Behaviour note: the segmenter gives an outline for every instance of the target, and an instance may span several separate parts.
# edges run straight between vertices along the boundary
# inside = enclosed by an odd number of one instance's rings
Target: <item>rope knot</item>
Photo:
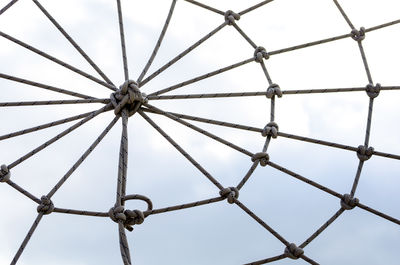
[[[279,128],[278,124],[275,122],[269,122],[264,128],[262,132],[262,135],[263,137],[270,136],[273,138],[277,138],[278,134]]]
[[[350,194],[344,194],[341,200],[341,207],[342,207],[346,210],[351,210],[357,206],[359,202],[359,199],[357,198],[352,197]]]
[[[1,164],[0,173],[0,182],[6,182],[10,179],[11,175],[11,174],[7,166],[3,164],[2,166]]]
[[[282,97],[282,92],[279,86],[280,85],[275,84],[271,84],[268,88],[266,93],[266,97],[271,99],[272,98],[276,95],[277,96],[280,98]]]
[[[269,59],[269,55],[264,47],[260,46],[256,48],[254,52],[254,57],[256,62],[260,63],[264,60],[262,59]]]
[[[119,115],[123,108],[127,108],[129,116],[132,116],[139,109],[142,104],[148,102],[146,93],[141,93],[136,82],[132,80],[127,80],[120,87],[117,91],[111,94],[110,98],[112,103],[114,107],[114,111],[115,115]]]
[[[284,252],[289,258],[293,259],[297,259],[301,257],[304,253],[304,250],[301,248],[296,246],[296,244],[292,243],[290,245],[285,248]]]
[[[360,30],[354,29],[351,31],[351,37],[356,41],[360,42],[365,39],[365,28],[363,27],[361,27]]]
[[[263,152],[259,152],[259,153],[254,154],[251,160],[254,162],[257,161],[259,161],[261,166],[265,167],[267,164],[269,160],[269,155],[267,153]]]
[[[219,192],[221,196],[227,199],[228,203],[233,204],[236,198],[237,199],[239,196],[239,190],[235,187],[228,187],[223,189]]]
[[[372,99],[377,97],[379,94],[381,89],[381,85],[382,84],[378,83],[374,86],[372,84],[368,84],[366,87],[366,92],[368,96]]]
[[[142,224],[144,221],[145,217],[143,212],[139,210],[125,210],[124,213],[126,216],[127,217],[125,223],[126,226],[132,226],[136,224]]]
[[[117,223],[121,222],[128,231],[133,231],[133,227],[131,226],[141,224],[144,222],[145,216],[143,212],[139,210],[126,210],[125,211],[124,206],[115,206],[110,209],[108,213],[110,218],[115,222]]]
[[[53,212],[54,208],[54,205],[52,201],[46,196],[42,196],[41,199],[41,203],[37,208],[37,212],[40,213],[44,213],[42,214],[47,215]]]
[[[225,20],[229,26],[230,25],[231,25],[235,23],[235,20],[239,20],[240,19],[240,15],[236,13],[231,10],[227,10],[229,11],[226,11],[224,15],[225,19]]]
[[[373,147],[369,147],[361,145],[359,147],[358,145],[357,154],[358,158],[362,161],[366,161],[366,160],[370,159],[374,152],[374,148]]]

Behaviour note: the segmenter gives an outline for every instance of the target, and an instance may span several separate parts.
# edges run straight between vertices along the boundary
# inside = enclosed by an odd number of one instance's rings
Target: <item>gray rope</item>
[[[38,49],[19,40],[1,31],[0,32],[0,36],[1,36],[25,48],[33,52],[62,66],[68,69],[89,79],[108,88],[112,90],[116,90],[117,89],[113,86],[101,80],[70,65],[46,53]]]
[[[66,181],[72,174],[82,163],[90,154],[102,140],[107,134],[115,124],[119,118],[120,117],[115,117],[103,131],[90,146],[84,153],[74,164],[68,171],[52,189],[47,195],[48,198],[51,198],[55,193]]]
[[[177,0],[172,0],[171,6],[166,20],[160,35],[152,53],[146,65],[138,79],[137,82],[138,83],[140,84],[150,67],[153,61],[157,54],[162,42],[170,22],[176,3]]]
[[[344,11],[340,5],[337,0],[333,0],[335,4],[348,24],[349,25],[351,29],[355,29],[354,25],[352,23],[345,12]]]
[[[267,92],[233,92],[229,93],[222,93],[202,94],[195,94],[175,95],[165,95],[159,96],[155,95],[151,96],[149,94],[148,99],[151,100],[157,100],[178,99],[189,99],[210,98],[217,98],[234,97],[238,97],[259,96],[265,96]]]
[[[37,101],[17,102],[0,102],[0,107],[10,107],[29,106],[33,106],[52,105],[58,105],[73,104],[77,104],[98,103],[102,103],[106,104],[110,102],[110,99],[83,99],[81,100],[64,100],[44,101]]]
[[[253,156],[253,153],[242,148],[236,145],[217,136],[188,122],[185,121],[173,115],[159,109],[151,105],[147,104],[145,104],[145,106],[156,111],[165,116],[175,121],[192,129],[206,136],[210,137],[210,138],[219,142],[225,145],[242,153],[251,157]]]
[[[119,23],[120,37],[122,53],[123,61],[124,74],[125,80],[129,80],[129,75],[127,57],[126,53],[125,40],[124,29],[122,13],[121,5],[121,1],[119,0],[117,0],[118,17]]]
[[[140,87],[144,86],[144,85],[164,71],[182,58],[190,52],[192,51],[219,31],[227,25],[226,21],[206,35],[198,41],[182,52],[177,56],[171,60],[141,82],[139,84]]]
[[[22,194],[29,198],[33,201],[39,204],[41,203],[41,200],[24,189],[17,184],[13,182],[10,180],[9,179],[6,183],[8,184],[16,190],[20,192]]]
[[[197,82],[227,71],[233,69],[251,62],[254,61],[254,58],[250,58],[245,60],[231,65],[214,71],[208,73],[197,77],[180,83],[158,91],[154,92],[148,95],[150,96],[163,94],[174,90]]]
[[[232,25],[240,34],[255,50],[258,47],[244,31],[234,22],[233,21]]]
[[[287,257],[286,254],[283,254],[269,258],[253,262],[244,264],[245,265],[258,265],[270,263],[272,262],[281,260],[286,258]]]
[[[20,78],[13,76],[0,73],[0,78],[6,79],[8,80],[17,82],[41,88],[68,95],[85,99],[94,99],[94,97],[88,96],[83,94],[70,91],[52,86],[47,85]]]
[[[115,86],[112,82],[100,69],[92,60],[82,49],[71,37],[61,26],[47,11],[39,2],[38,0],[32,0],[44,14],[53,24],[63,35],[72,45],[83,57],[92,67],[107,83],[113,86]]]
[[[0,10],[0,15],[1,15],[6,11],[18,1],[19,0],[11,0],[9,3]]]
[[[69,209],[59,208],[55,207],[53,212],[67,214],[80,215],[84,216],[101,217],[109,217],[109,216],[108,212],[101,212],[89,211],[79,210]]]
[[[272,2],[274,0],[265,0],[261,2],[242,11],[237,14],[242,15],[243,15],[252,11],[262,6],[263,6],[268,3]]]
[[[88,116],[82,120],[70,127],[54,137],[47,141],[43,144],[33,150],[15,161],[9,165],[8,166],[9,169],[11,169],[37,153],[44,149],[64,136],[68,134],[79,127],[95,117],[96,116],[108,110],[110,110],[110,104],[109,104],[104,107],[103,107],[98,110],[93,112]]]
[[[225,15],[225,12],[219,10],[215,8],[209,6],[205,4],[197,2],[198,1],[190,0],[185,0],[185,1],[198,6],[213,12],[221,15]]]
[[[93,112],[89,112],[81,114],[78,115],[63,119],[55,121],[37,126],[7,134],[3,135],[0,136],[0,141],[14,137],[41,130],[55,126],[63,124],[89,116]]]

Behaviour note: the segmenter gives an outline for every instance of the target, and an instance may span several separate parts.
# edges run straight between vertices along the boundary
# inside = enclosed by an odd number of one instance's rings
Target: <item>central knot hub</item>
[[[136,113],[143,103],[147,103],[147,96],[145,93],[141,93],[138,86],[136,82],[132,80],[126,80],[120,87],[117,91],[111,94],[110,98],[112,103],[114,107],[114,111],[115,115],[119,115],[123,109],[127,110],[129,117]]]

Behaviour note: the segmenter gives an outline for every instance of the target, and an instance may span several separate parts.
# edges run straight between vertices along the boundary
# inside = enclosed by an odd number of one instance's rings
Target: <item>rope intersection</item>
[[[239,26],[240,19],[252,11],[274,1],[266,0],[237,13],[231,10],[223,11],[193,0],[182,0],[221,16],[221,24],[154,72],[148,75],[148,71],[159,50],[174,12],[178,0],[172,0],[165,23],[152,53],[139,77],[135,80],[130,80],[121,1],[117,0],[118,20],[125,81],[118,89],[113,83],[52,16],[38,0],[32,0],[40,10],[101,77],[100,79],[85,72],[1,31],[0,36],[22,47],[70,70],[112,91],[110,98],[101,99],[10,75],[0,72],[0,78],[78,98],[73,100],[32,101],[18,102],[0,102],[0,107],[37,106],[46,105],[104,103],[100,109],[7,134],[0,136],[0,141],[74,121],[79,121],[12,163],[0,165],[0,182],[5,183],[36,203],[38,215],[10,264],[16,264],[44,215],[59,213],[110,218],[113,222],[117,223],[121,255],[124,265],[132,264],[126,232],[143,223],[148,216],[220,202],[224,200],[239,207],[283,244],[281,254],[246,264],[264,264],[288,258],[293,259],[301,259],[310,264],[320,264],[306,255],[306,246],[316,238],[342,214],[357,207],[399,225],[400,220],[363,204],[355,196],[364,163],[374,155],[392,159],[400,160],[400,155],[376,151],[369,143],[374,100],[385,90],[399,90],[400,86],[383,86],[373,81],[363,45],[369,32],[400,23],[400,19],[373,27],[356,29],[337,0],[332,0],[350,28],[349,32],[342,35],[268,52],[266,48],[255,43]],[[143,195],[136,194],[126,195],[128,155],[128,125],[129,117],[137,113],[209,180],[216,186],[216,197],[169,207],[154,209],[151,199]],[[310,185],[337,198],[339,208],[335,214],[300,245],[288,241],[239,200],[239,193],[258,166],[273,168]],[[276,120],[275,105],[278,98],[291,95],[319,93],[342,93],[356,91],[365,91],[369,101],[367,120],[364,143],[357,147],[281,132]],[[271,56],[339,40],[350,37],[357,43],[365,70],[368,83],[364,86],[348,88],[332,88],[301,90],[285,90],[273,81],[267,69],[266,62]],[[122,123],[117,181],[116,200],[108,211],[100,212],[58,208],[52,203],[52,197],[91,153],[120,119]],[[103,113],[113,109],[115,116],[98,137],[53,188],[40,199],[14,182],[11,177],[12,169],[79,127]],[[273,157],[268,152],[269,143],[277,137],[281,137],[351,151],[358,157],[359,163],[350,193],[341,194],[273,162]],[[226,27],[231,26],[255,49],[251,57],[236,63],[159,90],[148,95],[141,92],[144,86],[164,71]],[[251,165],[247,173],[236,186],[225,187],[201,165],[153,120],[149,115],[161,115],[185,126],[247,156]],[[270,119],[262,129],[254,127],[166,111],[152,105],[159,100],[167,100],[207,98],[252,97],[263,96],[271,101]],[[253,62],[259,64],[269,85],[266,91],[204,94],[164,94]],[[243,148],[193,124],[189,121],[199,122],[258,133],[265,138],[263,148],[257,152],[252,152]],[[139,200],[147,203],[147,209],[127,209],[125,202],[129,200]],[[14,5],[19,0],[12,0],[0,10],[0,16]]]

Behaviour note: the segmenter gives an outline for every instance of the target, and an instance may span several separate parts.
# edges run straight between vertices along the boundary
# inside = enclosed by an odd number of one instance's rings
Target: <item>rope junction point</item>
[[[105,106],[97,110],[0,136],[0,141],[76,120],[81,120],[15,161],[0,168],[0,182],[4,182],[38,204],[37,209],[38,215],[10,264],[16,264],[43,216],[52,212],[109,218],[118,224],[118,229],[121,257],[124,265],[132,265],[125,229],[131,231],[134,225],[142,224],[148,216],[190,208],[222,201],[226,199],[229,204],[235,204],[270,233],[285,246],[284,254],[247,264],[264,264],[287,258],[294,259],[301,259],[310,264],[320,264],[304,254],[304,248],[316,238],[344,212],[357,207],[400,226],[400,220],[360,203],[358,198],[354,197],[360,178],[363,165],[373,155],[400,160],[400,155],[375,151],[369,145],[374,98],[378,96],[381,90],[399,90],[400,86],[382,86],[378,83],[374,84],[362,43],[365,38],[365,33],[400,23],[400,19],[366,29],[362,27],[357,30],[337,0],[333,1],[352,31],[342,35],[268,52],[264,47],[257,45],[241,28],[237,22],[244,15],[274,0],[264,0],[238,13],[229,10],[224,12],[194,0],[184,0],[187,2],[223,16],[225,21],[147,77],[146,74],[158,52],[171,19],[177,0],[172,0],[168,15],[151,56],[136,82],[129,79],[128,60],[125,39],[121,0],[117,0],[118,17],[125,82],[117,89],[110,80],[61,26],[37,0],[32,0],[36,5],[52,23],[105,81],[99,79],[9,35],[0,31],[0,36],[24,48],[114,91],[108,99],[103,99],[1,73],[0,78],[80,98],[78,100],[12,102],[0,103],[0,107],[69,104],[103,103]],[[218,188],[220,196],[153,210],[153,202],[145,196],[136,194],[126,196],[128,164],[128,118],[137,112],[143,118],[212,183]],[[239,191],[249,179],[259,164],[264,167],[267,165],[311,186],[340,199],[341,208],[299,246],[288,241],[239,200]],[[367,125],[364,145],[356,147],[280,132],[275,119],[275,111],[276,97],[281,98],[283,94],[297,94],[346,92],[365,91],[369,97]],[[265,62],[271,56],[343,39],[351,38],[357,41],[368,80],[368,85],[354,88],[294,90],[281,90],[278,84],[273,83]],[[118,167],[116,201],[113,207],[107,212],[102,212],[55,208],[51,198],[104,138],[118,120],[122,120],[122,133],[120,141],[119,163]],[[39,199],[29,192],[10,180],[10,170],[100,114],[114,109],[115,117],[85,152],[59,181],[48,194]],[[359,163],[351,192],[343,195],[271,161],[267,151],[272,138],[277,136],[356,152],[359,159]],[[250,58],[171,86],[152,93],[148,96],[139,89],[213,36],[227,25],[231,25],[254,49],[254,55]],[[146,113],[162,115],[250,157],[253,164],[237,186],[226,188],[156,123]],[[244,125],[170,112],[148,104],[149,99],[229,98],[227,97],[264,96],[271,100],[270,121],[263,129]],[[267,91],[259,92],[250,92],[176,95],[161,95],[253,62],[258,63],[261,67],[269,85]],[[266,138],[262,151],[255,154],[241,147],[184,120],[184,119],[259,133]],[[147,210],[128,210],[125,204],[130,200],[141,200],[147,204]],[[12,0],[0,10],[1,15],[19,0]]]

